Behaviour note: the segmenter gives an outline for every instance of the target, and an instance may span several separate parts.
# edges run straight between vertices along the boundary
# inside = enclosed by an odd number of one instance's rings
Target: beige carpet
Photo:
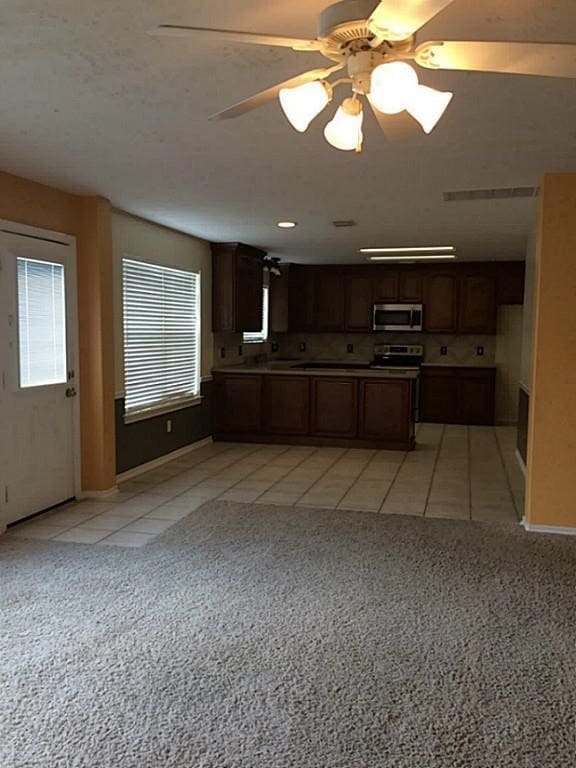
[[[568,768],[576,763],[576,540],[531,536],[512,526],[211,502],[141,550],[0,538],[1,669],[2,673],[0,764],[3,768],[413,768]]]

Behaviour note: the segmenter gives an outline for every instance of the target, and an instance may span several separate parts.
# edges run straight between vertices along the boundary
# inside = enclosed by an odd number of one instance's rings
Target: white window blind
[[[200,395],[200,275],[193,272],[123,258],[123,271],[125,408],[127,416],[181,404]]]
[[[260,343],[268,341],[269,293],[269,286],[263,286],[263,301],[262,330],[255,332],[245,332],[243,335],[243,343]]]
[[[24,388],[63,383],[67,381],[65,275],[63,264],[35,260],[18,257],[17,263],[18,309],[18,343],[20,386]]]

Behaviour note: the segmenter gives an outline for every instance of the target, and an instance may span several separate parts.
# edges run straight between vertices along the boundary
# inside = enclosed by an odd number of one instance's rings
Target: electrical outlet
[[[172,433],[172,425],[173,427],[172,421],[171,419],[167,419],[166,422],[166,431],[168,434]]]
[[[347,352],[349,353],[353,353],[354,351],[354,345],[352,344],[347,344]]]
[[[279,349],[279,347],[278,343],[274,342],[273,342],[271,346],[271,349],[272,353],[277,353]]]
[[[305,352],[306,350],[306,344],[305,342],[301,342],[299,346],[300,353],[301,352]]]
[[[221,359],[224,359],[225,357],[225,347],[221,347],[219,353]]]
[[[446,356],[447,354],[447,346],[441,346],[440,352],[441,356]]]
[[[482,346],[477,346],[476,351],[476,355],[479,356],[483,356],[484,354],[484,347]]]

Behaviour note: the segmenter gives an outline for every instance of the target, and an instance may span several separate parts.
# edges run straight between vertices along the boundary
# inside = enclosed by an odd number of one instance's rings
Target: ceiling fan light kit
[[[453,97],[453,93],[438,91],[420,83],[412,64],[426,69],[471,71],[572,78],[576,78],[576,44],[466,41],[431,41],[415,46],[415,34],[426,24],[456,0],[344,0],[325,9],[319,16],[317,38],[312,40],[230,30],[222,30],[176,25],[162,25],[151,31],[153,35],[184,37],[201,37],[218,41],[290,48],[297,52],[317,51],[331,62],[330,66],[305,72],[255,95],[214,116],[219,119],[234,118],[278,98],[286,117],[297,131],[304,132],[332,99],[333,88],[344,83],[350,84],[354,97],[345,99],[323,133],[331,145],[344,150],[361,150],[363,110],[360,99],[365,96],[386,138],[394,140],[420,132],[430,133],[441,118]],[[344,68],[348,75],[333,83],[327,82],[330,76]]]

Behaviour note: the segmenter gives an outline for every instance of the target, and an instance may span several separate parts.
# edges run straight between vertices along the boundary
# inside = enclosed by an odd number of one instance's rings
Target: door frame
[[[69,248],[66,273],[67,327],[67,343],[72,355],[75,374],[73,382],[77,395],[73,400],[72,409],[73,435],[73,468],[74,494],[77,499],[82,498],[81,469],[81,426],[80,413],[81,391],[79,364],[79,342],[77,276],[77,250],[76,237],[55,231],[36,227],[0,218],[0,234],[6,234],[40,240],[62,245]],[[4,521],[0,517],[0,533],[4,526]],[[5,502],[2,497],[0,504],[2,508]]]

